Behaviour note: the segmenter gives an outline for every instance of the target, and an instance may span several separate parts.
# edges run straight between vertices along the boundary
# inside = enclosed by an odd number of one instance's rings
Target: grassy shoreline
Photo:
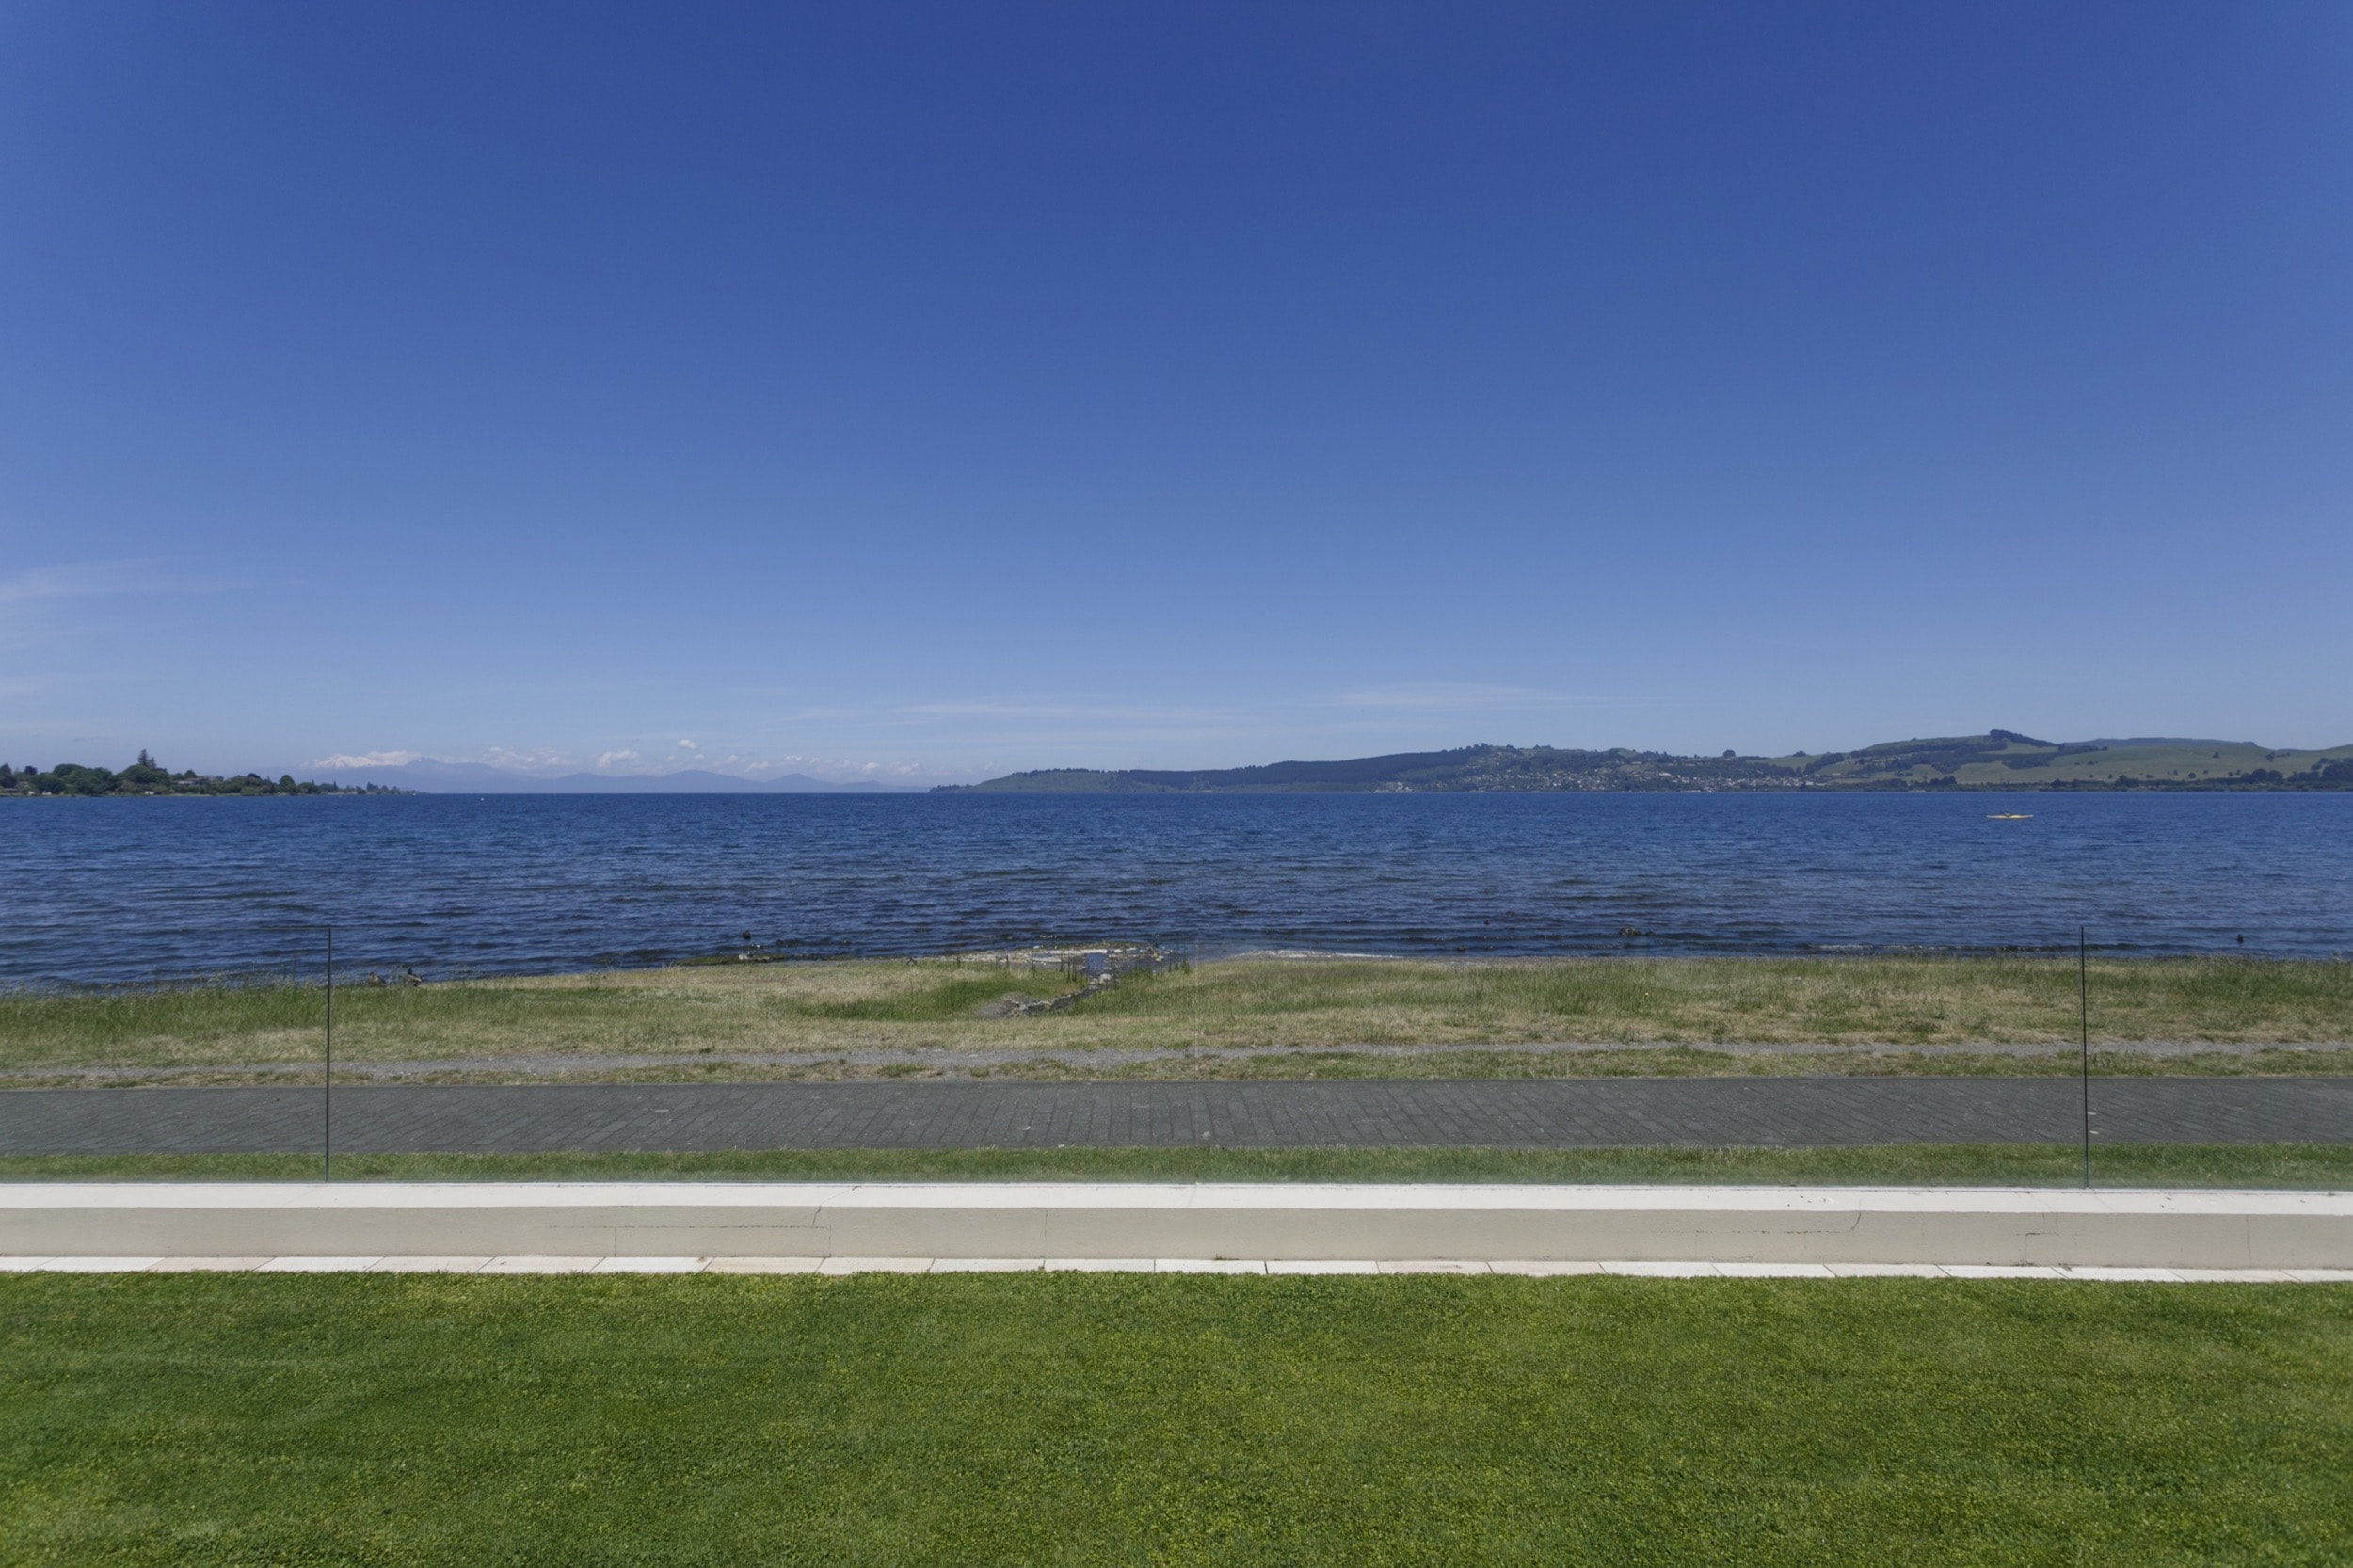
[[[1041,1016],[998,1016],[1009,993],[1046,998],[1076,987],[1059,973],[952,960],[696,967],[337,990],[338,1062],[412,1077],[508,1081],[551,1078],[877,1077],[937,1074],[1059,1077],[1546,1076],[2069,1071],[2077,1025],[2075,965],[2061,958],[1998,956],[1961,958],[1227,961],[1129,979]],[[2102,1072],[2353,1072],[2353,962],[2107,958],[2089,968],[2090,1019]],[[0,1080],[20,1086],[109,1073],[169,1073],[193,1081],[262,1081],[309,1070],[318,1058],[325,1000],[316,987],[275,985],[75,993],[0,992]]]

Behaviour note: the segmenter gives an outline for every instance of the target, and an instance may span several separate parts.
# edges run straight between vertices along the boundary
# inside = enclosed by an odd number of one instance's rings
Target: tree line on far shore
[[[0,795],[38,796],[253,795],[388,794],[408,792],[376,784],[352,787],[296,780],[287,774],[273,781],[252,773],[242,776],[201,776],[190,769],[171,774],[143,749],[135,762],[120,771],[63,761],[47,770],[0,763]]]

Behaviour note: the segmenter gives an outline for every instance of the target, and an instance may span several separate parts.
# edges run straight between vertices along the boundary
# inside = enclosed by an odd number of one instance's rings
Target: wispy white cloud
[[[18,604],[71,599],[149,593],[200,593],[229,591],[248,584],[209,575],[189,573],[163,561],[150,559],[67,563],[26,569],[0,579],[0,603]]]
[[[888,711],[893,715],[920,719],[951,718],[1116,720],[1134,717],[1145,710],[1060,701],[995,700],[903,705]]]
[[[698,745],[684,753],[664,752],[650,756],[632,746],[617,747],[594,754],[592,760],[555,748],[520,748],[495,745],[469,753],[442,753],[387,747],[312,758],[305,766],[324,770],[391,768],[419,762],[456,764],[480,763],[516,774],[543,776],[587,770],[613,776],[658,777],[690,765],[756,781],[795,772],[833,783],[870,779],[912,783],[960,782],[1003,769],[977,771],[969,765],[946,767],[905,760],[804,755],[760,756],[735,750],[713,758]]]
[[[189,570],[161,559],[63,563],[23,569],[0,577],[0,646],[22,647],[112,635],[118,631],[101,606],[107,600],[145,595],[221,593],[253,585]],[[104,671],[77,670],[76,679],[102,679]]]
[[[312,760],[307,765],[313,768],[346,769],[397,767],[421,760],[421,754],[405,750],[377,750],[360,753],[341,753]]]
[[[472,760],[494,766],[520,771],[543,771],[579,767],[580,761],[576,753],[552,748],[516,749],[493,745]]]
[[[1409,681],[1343,692],[1329,699],[1334,705],[1353,708],[1409,709],[1484,709],[1541,707],[1580,700],[1543,690],[1510,685],[1437,681]]]

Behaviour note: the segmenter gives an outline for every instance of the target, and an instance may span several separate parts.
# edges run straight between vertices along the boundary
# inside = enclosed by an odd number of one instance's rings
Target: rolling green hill
[[[2268,749],[2256,744],[2173,738],[2139,738],[2052,744],[1998,728],[1983,735],[1888,742],[1853,751],[1781,757],[1692,756],[1619,749],[1602,751],[1488,745],[1330,761],[1292,761],[1215,771],[1040,769],[954,789],[992,792],[1085,793],[1252,792],[1476,792],[1985,789],[2279,790],[2353,789],[2353,744],[2321,751]]]

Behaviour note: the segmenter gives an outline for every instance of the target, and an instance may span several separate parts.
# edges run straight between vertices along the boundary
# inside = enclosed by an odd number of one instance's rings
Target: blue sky
[[[296,769],[360,754],[938,780],[1042,765],[1212,765],[1493,742],[1783,752],[2001,726],[2052,737],[2187,733],[2301,745],[2353,741],[2353,8],[2340,5],[1116,6],[114,5],[0,3],[0,760]]]

